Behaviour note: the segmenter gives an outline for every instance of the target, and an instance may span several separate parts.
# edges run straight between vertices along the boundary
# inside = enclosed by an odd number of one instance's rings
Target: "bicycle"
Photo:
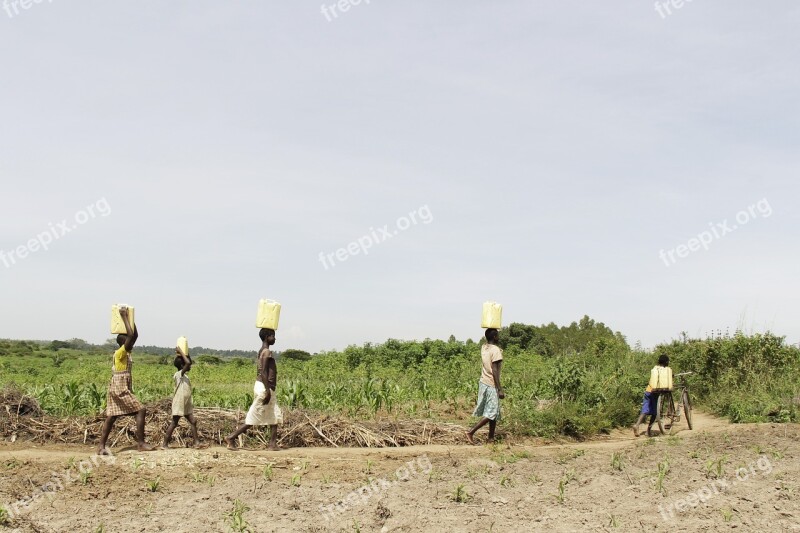
[[[682,372],[674,377],[679,378],[680,402],[676,408],[672,390],[658,392],[658,396],[656,408],[656,420],[660,431],[662,435],[669,435],[675,423],[680,421],[681,417],[681,409],[683,409],[689,429],[693,430],[692,419],[692,408],[688,392],[688,385],[686,381],[686,376],[693,374],[693,372]]]

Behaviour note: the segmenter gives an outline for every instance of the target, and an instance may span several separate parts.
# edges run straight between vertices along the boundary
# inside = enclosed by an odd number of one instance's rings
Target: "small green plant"
[[[503,475],[500,480],[499,484],[503,487],[513,487],[514,483],[513,478],[512,478],[508,475]]]
[[[777,460],[779,460],[783,459],[784,455],[783,453],[777,450],[773,450],[771,453],[772,457]]]
[[[464,484],[459,484],[455,489],[451,497],[454,502],[459,503],[465,503],[471,499],[471,497],[468,493],[466,489]]]
[[[612,454],[611,463],[612,469],[618,471],[623,471],[623,457],[621,452],[613,452]]]
[[[763,446],[757,444],[751,447],[751,448],[754,453],[759,456],[764,454],[764,450]]]
[[[374,466],[374,462],[370,459],[367,459],[365,468],[364,469],[364,474],[365,474],[369,475],[373,473],[372,467]]]
[[[657,477],[656,482],[656,490],[661,493],[665,494],[664,484],[664,480],[670,469],[669,459],[665,457],[665,459],[658,463]]]
[[[250,509],[247,505],[237,498],[233,504],[233,508],[224,515],[229,519],[229,524],[232,530],[239,533],[243,533],[249,531],[249,525],[244,517],[244,513],[249,511]]]
[[[563,504],[565,501],[565,497],[566,487],[572,480],[576,479],[576,477],[574,469],[570,469],[565,472],[559,480],[558,491],[556,495],[556,499],[559,503]]]
[[[6,461],[5,461],[4,465],[6,469],[12,470],[19,466],[21,464],[17,459],[12,457],[12,458]]]
[[[361,533],[360,525],[356,519],[353,519],[353,523],[352,528],[355,533]]]
[[[133,472],[137,471],[143,466],[144,462],[141,458],[138,457],[133,460],[132,464],[132,468]]]
[[[327,473],[324,473],[322,476],[322,480],[323,484],[329,484],[331,480],[331,475]]]
[[[93,475],[91,470],[85,470],[80,472],[79,480],[82,485],[87,485],[92,476]]]
[[[566,483],[563,477],[559,481],[558,489],[558,493],[556,495],[556,499],[559,503],[563,504],[565,500],[565,495]]]
[[[310,465],[310,461],[305,459],[301,461],[301,470],[304,474],[305,473],[307,472]],[[370,462],[369,460],[368,463]]]
[[[429,473],[428,478],[428,482],[430,483],[441,480],[442,479],[442,475],[440,471],[432,468]]]
[[[724,522],[730,522],[733,516],[733,511],[730,509],[720,509],[723,519]]]
[[[613,528],[618,528],[619,526],[619,522],[616,516],[612,514],[609,514],[609,526]]]
[[[262,472],[262,477],[263,477],[265,481],[272,481],[273,477],[273,465],[274,464],[270,463],[266,465],[265,466]]]
[[[6,509],[2,507],[0,507],[0,526],[4,526],[8,525],[10,521],[9,519],[9,515]]]
[[[105,533],[105,529],[104,524],[101,523],[95,528],[94,533]]]
[[[727,461],[727,456],[724,455],[716,460],[710,460],[706,462],[706,476],[709,478],[719,479],[723,477],[724,473],[724,466]]]
[[[531,474],[528,478],[528,481],[533,484],[537,484],[541,481],[539,477],[535,474]]]
[[[147,481],[146,482],[146,488],[148,492],[154,493],[159,491],[161,482],[160,476],[157,476],[155,480]]]
[[[299,487],[301,484],[302,479],[302,475],[300,474],[296,474],[292,476],[291,481],[291,486]]]
[[[77,461],[74,457],[70,457],[67,461],[65,468],[67,469],[71,469],[77,466]]]

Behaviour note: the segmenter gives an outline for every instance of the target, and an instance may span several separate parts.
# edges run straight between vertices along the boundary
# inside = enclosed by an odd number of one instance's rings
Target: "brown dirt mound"
[[[425,420],[391,420],[353,421],[339,416],[298,409],[284,411],[284,423],[279,430],[279,445],[291,447],[394,447],[436,444],[454,444],[462,441],[464,428],[455,424],[435,423]],[[41,443],[94,444],[98,442],[103,422],[103,416],[57,418],[43,413],[34,399],[6,391],[0,397],[0,407],[5,415],[0,417],[0,437],[14,441],[18,439],[35,441]],[[223,444],[223,438],[243,422],[245,411],[211,408],[194,408],[201,440]],[[171,419],[171,400],[165,399],[147,405],[146,440],[157,445],[163,441],[165,431]],[[135,417],[120,417],[109,438],[110,447],[135,444]],[[268,429],[250,430],[241,445],[262,446],[268,443]],[[191,439],[190,427],[183,419],[174,433],[172,445],[186,446]]]

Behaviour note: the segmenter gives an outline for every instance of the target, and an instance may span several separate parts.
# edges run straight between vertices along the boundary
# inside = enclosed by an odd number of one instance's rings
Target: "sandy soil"
[[[12,512],[13,518],[1,531],[38,532],[265,531],[469,531],[626,531],[631,530],[680,531],[800,531],[800,428],[796,425],[734,425],[696,412],[693,432],[680,423],[671,436],[649,439],[621,430],[606,438],[582,443],[528,443],[490,446],[431,446],[385,449],[304,448],[270,452],[258,450],[231,452],[218,447],[203,450],[173,449],[151,453],[120,449],[112,463],[92,458],[92,447],[34,446],[22,443],[0,444],[0,504]],[[243,503],[242,522],[236,525],[235,500]],[[15,508],[12,503],[33,497],[32,503]]]

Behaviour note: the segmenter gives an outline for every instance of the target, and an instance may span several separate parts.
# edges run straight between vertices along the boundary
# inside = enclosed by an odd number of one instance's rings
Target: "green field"
[[[765,421],[787,422],[800,420],[800,351],[774,335],[735,335],[702,340],[684,339],[657,347],[652,353],[630,349],[623,336],[587,318],[565,327],[515,324],[501,330],[501,344],[505,351],[502,379],[507,398],[503,402],[502,428],[517,435],[586,437],[634,422],[647,379],[658,353],[670,354],[674,372],[694,370],[691,388],[695,403],[736,422]],[[450,340],[401,341],[391,340],[379,345],[351,346],[342,351],[322,353],[306,361],[282,358],[278,362],[278,400],[284,408],[301,408],[343,414],[355,418],[391,417],[443,420],[468,424],[475,400],[480,369],[479,342]],[[59,416],[98,414],[104,409],[106,388],[110,379],[111,352],[94,354],[99,348],[77,350],[50,344],[20,341],[0,341],[0,388],[13,386],[36,398],[46,412]],[[251,402],[256,359],[220,358],[194,353],[196,362],[190,373],[196,407],[247,408]],[[171,357],[134,351],[133,390],[145,402],[172,397]]]

